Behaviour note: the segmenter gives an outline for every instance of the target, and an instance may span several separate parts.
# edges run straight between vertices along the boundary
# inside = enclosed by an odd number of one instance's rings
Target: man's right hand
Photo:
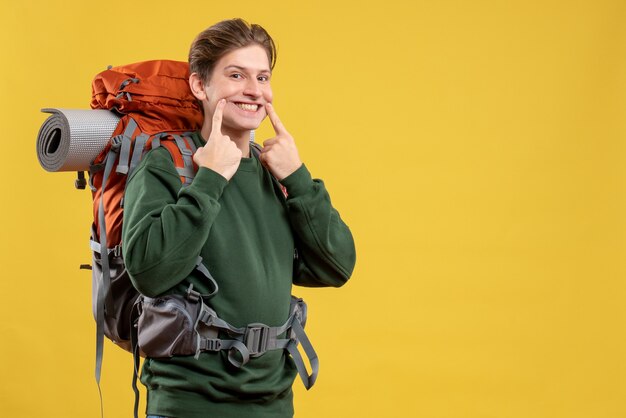
[[[226,100],[222,99],[218,102],[213,115],[211,133],[205,146],[198,148],[192,159],[198,166],[208,168],[223,176],[226,180],[230,180],[237,170],[242,158],[242,152],[230,138],[229,136],[223,135],[221,130],[223,111],[226,104]]]

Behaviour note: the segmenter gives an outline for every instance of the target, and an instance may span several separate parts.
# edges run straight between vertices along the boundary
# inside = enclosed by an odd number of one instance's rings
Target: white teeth
[[[237,106],[244,110],[252,111],[256,111],[258,109],[258,105],[253,104],[237,103],[236,104]]]

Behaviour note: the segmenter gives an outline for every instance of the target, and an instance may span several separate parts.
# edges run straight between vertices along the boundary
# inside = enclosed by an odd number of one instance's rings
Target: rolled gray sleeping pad
[[[40,128],[37,140],[37,154],[39,162],[44,169],[51,172],[62,171],[87,171],[91,163],[105,147],[117,125],[120,118],[109,110],[58,109],[54,108],[46,108],[41,111],[52,114],[44,122]]]

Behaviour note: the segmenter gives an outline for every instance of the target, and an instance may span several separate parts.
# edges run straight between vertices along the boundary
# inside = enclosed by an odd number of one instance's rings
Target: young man
[[[204,123],[193,139],[198,149],[193,158],[199,169],[190,185],[182,188],[179,175],[167,150],[158,148],[148,153],[127,183],[123,228],[124,258],[133,283],[140,292],[150,297],[166,294],[184,294],[190,283],[202,294],[211,291],[208,281],[194,269],[199,255],[218,284],[220,290],[208,303],[222,319],[236,327],[257,323],[280,326],[288,319],[292,284],[308,286],[342,286],[349,278],[355,265],[355,250],[351,233],[334,208],[322,181],[313,179],[299,157],[295,141],[281,122],[272,104],[271,75],[276,56],[274,42],[262,27],[235,19],[221,22],[202,32],[193,42],[190,52],[190,88],[203,106]],[[192,356],[177,356],[167,359],[146,358],[141,380],[148,390],[147,414],[183,418],[206,417],[289,417],[293,415],[292,386],[296,373],[294,363],[286,350],[270,350],[238,369],[228,362],[226,351],[204,352],[196,359]],[[268,115],[277,135],[266,141],[258,159],[252,155],[249,143],[250,131],[257,128]],[[276,179],[287,189],[287,201],[277,192]]]

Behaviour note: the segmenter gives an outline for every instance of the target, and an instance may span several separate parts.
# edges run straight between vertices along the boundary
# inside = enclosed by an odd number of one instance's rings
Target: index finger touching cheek
[[[271,103],[267,103],[266,106],[266,110],[276,133],[278,134],[282,133],[287,131],[286,130],[284,126],[280,120]]]
[[[223,114],[223,110],[226,102],[225,99],[221,99],[218,103],[214,112],[212,122],[212,132],[216,132],[221,133],[221,127]]]

